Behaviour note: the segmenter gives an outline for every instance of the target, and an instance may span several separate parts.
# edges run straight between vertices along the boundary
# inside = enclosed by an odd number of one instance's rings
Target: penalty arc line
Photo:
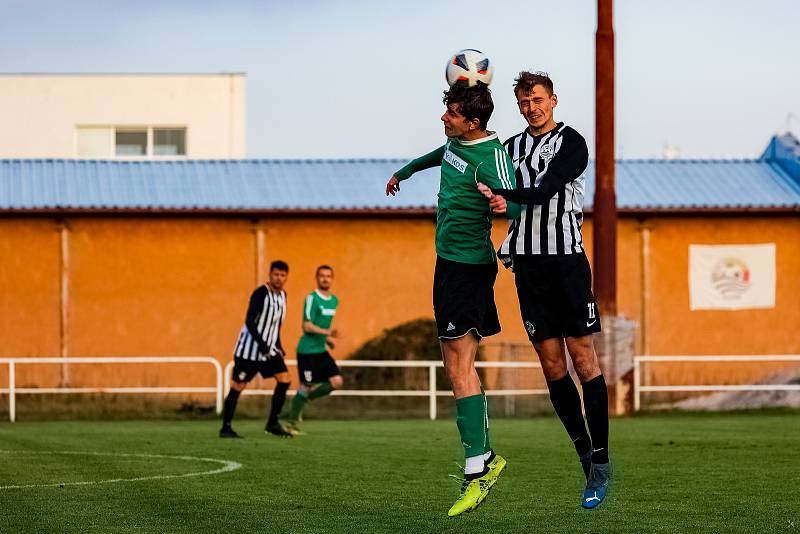
[[[119,478],[94,481],[85,481],[38,484],[6,485],[0,486],[0,490],[15,489],[92,485],[125,482],[134,482],[152,480],[160,480],[211,475],[234,471],[242,467],[242,464],[233,461],[201,457],[136,453],[121,453],[86,451],[34,451],[0,450],[0,454],[43,455],[57,454],[64,455],[105,456],[132,458],[165,459],[201,462],[209,462],[223,465],[219,468],[206,471],[167,475],[158,475],[129,478]]]

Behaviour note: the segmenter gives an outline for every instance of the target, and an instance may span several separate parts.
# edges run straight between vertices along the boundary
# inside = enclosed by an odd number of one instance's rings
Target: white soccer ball
[[[473,49],[464,49],[454,54],[449,60],[445,71],[445,75],[448,85],[452,87],[456,82],[464,81],[471,87],[481,83],[488,85],[491,83],[493,72],[493,67],[488,57],[480,51]]]

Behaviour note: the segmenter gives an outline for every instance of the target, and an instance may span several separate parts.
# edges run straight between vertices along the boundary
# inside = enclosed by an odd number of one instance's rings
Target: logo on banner
[[[714,290],[720,294],[723,298],[730,299],[736,299],[740,297],[750,288],[751,282],[751,277],[750,270],[746,263],[740,259],[735,257],[727,257],[717,262],[714,266],[711,273],[711,280]]]

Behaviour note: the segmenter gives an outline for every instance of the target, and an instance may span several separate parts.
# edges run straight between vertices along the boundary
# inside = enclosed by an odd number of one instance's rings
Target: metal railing
[[[215,394],[216,404],[216,410],[218,414],[222,412],[223,394],[222,366],[215,358],[206,356],[190,357],[86,357],[0,358],[0,364],[8,364],[8,377],[9,387],[0,391],[9,395],[9,421],[14,422],[16,418],[16,394],[50,394],[83,393],[209,393]],[[16,388],[16,366],[22,364],[124,364],[189,363],[202,363],[211,364],[215,370],[215,387],[109,387],[59,388]]]
[[[634,411],[640,410],[642,392],[689,392],[712,391],[800,391],[800,384],[729,384],[707,385],[671,385],[645,386],[641,384],[641,362],[686,362],[693,363],[720,362],[766,362],[795,361],[800,362],[800,355],[767,355],[763,356],[745,355],[726,355],[703,356],[684,355],[656,356],[648,355],[634,357],[633,381],[634,395]]]
[[[336,390],[332,393],[338,396],[380,396],[429,397],[429,416],[431,420],[435,420],[437,415],[437,396],[452,396],[451,390],[438,390],[436,382],[436,368],[443,368],[443,362],[430,360],[406,361],[364,360],[337,360],[337,365],[341,367],[371,367],[394,368],[428,368],[428,388],[423,390]],[[541,368],[540,362],[534,362],[476,361],[475,366],[479,368]],[[547,394],[549,390],[545,389],[486,390],[486,396],[509,396]],[[225,395],[230,390],[231,371],[235,362],[231,361],[225,366]],[[242,395],[271,395],[274,391],[266,389],[244,389]],[[296,365],[296,360],[286,360],[286,365]]]

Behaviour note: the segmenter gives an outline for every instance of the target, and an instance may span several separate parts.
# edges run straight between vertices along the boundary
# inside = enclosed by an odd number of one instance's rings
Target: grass
[[[51,454],[55,451],[90,451],[115,453],[192,456],[240,462],[241,469],[213,475],[87,485],[0,489],[1,532],[268,532],[272,533],[491,532],[637,533],[652,532],[800,532],[800,508],[797,503],[800,426],[797,412],[750,412],[729,414],[657,414],[612,420],[612,450],[616,476],[610,499],[594,512],[580,509],[581,471],[561,424],[551,417],[492,421],[493,444],[509,461],[509,467],[485,503],[476,512],[448,520],[446,511],[457,495],[458,483],[446,475],[458,472],[459,446],[454,421],[311,421],[305,424],[309,434],[289,441],[264,435],[261,421],[240,421],[235,426],[247,439],[219,440],[216,421],[26,422],[0,424],[0,449],[13,452],[0,453],[0,486],[41,484],[179,474],[218,468],[206,462],[136,456]]]

